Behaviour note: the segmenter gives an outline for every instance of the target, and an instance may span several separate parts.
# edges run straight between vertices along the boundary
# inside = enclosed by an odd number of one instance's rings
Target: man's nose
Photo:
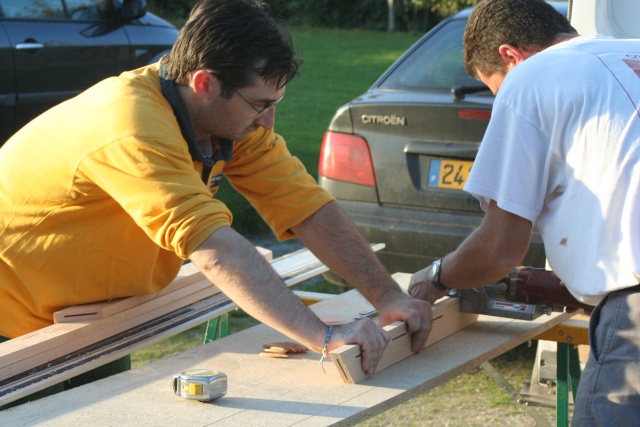
[[[276,106],[270,108],[265,114],[255,120],[255,123],[259,125],[268,130],[269,130],[273,129],[275,122],[275,114]]]

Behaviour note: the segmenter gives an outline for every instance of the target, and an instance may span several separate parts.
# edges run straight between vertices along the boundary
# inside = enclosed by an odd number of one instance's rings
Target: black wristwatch
[[[442,259],[436,259],[431,265],[429,269],[429,275],[428,273],[429,280],[434,287],[439,290],[448,292],[452,290],[452,289],[446,286],[440,282],[441,269]]]

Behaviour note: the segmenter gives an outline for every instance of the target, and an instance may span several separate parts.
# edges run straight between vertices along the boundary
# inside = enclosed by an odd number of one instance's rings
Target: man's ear
[[[216,95],[220,93],[220,81],[216,78],[214,74],[204,69],[201,69],[194,72],[191,80],[192,86],[196,96],[203,98],[207,98],[214,94]]]
[[[531,51],[520,48],[518,48],[508,44],[505,44],[500,46],[498,50],[501,57],[505,65],[507,72],[517,65],[536,53]]]

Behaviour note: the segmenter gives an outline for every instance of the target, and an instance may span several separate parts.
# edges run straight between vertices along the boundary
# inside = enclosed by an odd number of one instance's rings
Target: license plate
[[[462,189],[467,179],[473,163],[472,161],[465,161],[446,159],[435,159],[430,161],[428,180],[428,186],[432,187]]]

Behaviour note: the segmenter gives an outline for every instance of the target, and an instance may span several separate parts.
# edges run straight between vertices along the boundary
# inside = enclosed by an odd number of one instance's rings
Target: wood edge
[[[156,293],[147,295],[139,295],[92,303],[73,306],[54,312],[54,323],[74,322],[99,319],[107,317],[142,304],[153,299],[175,292],[181,289],[200,284],[204,281],[208,284],[210,283],[204,274],[192,263],[185,263],[180,269],[175,279],[168,285]],[[268,249],[256,246],[256,250],[268,261],[273,260],[273,252]],[[200,290],[203,286],[193,287],[193,292]]]
[[[110,301],[74,306],[54,313],[54,323],[74,323],[99,320],[108,318],[122,312],[128,311],[147,304],[158,305],[172,303],[171,299],[179,299],[194,293],[199,292],[210,287],[217,290],[207,278],[199,281],[171,289],[169,292],[164,292],[148,295],[141,295]]]
[[[478,314],[460,313],[459,308],[459,298],[446,298],[434,303],[433,308],[434,328],[425,344],[425,348],[476,322],[478,318]],[[405,322],[397,322],[383,327],[392,337],[378,365],[376,372],[380,372],[415,353],[411,349],[411,340],[407,333],[407,327]],[[345,345],[331,352],[331,358],[338,361],[339,370],[344,381],[350,383],[357,383],[370,376],[362,370],[358,357],[361,353],[359,345]],[[446,326],[441,328],[437,328],[437,321]],[[441,323],[446,319],[447,323]]]
[[[213,287],[208,288],[188,295],[182,298],[136,314],[137,310],[127,310],[96,322],[80,323],[67,323],[55,324],[40,330],[45,334],[35,334],[31,337],[26,335],[24,340],[10,340],[0,344],[0,349],[5,346],[3,354],[0,354],[0,378],[6,378],[40,365],[46,362],[78,350],[101,340],[168,313],[181,307],[212,297],[225,294],[217,292],[212,293]],[[29,342],[36,339],[35,343]],[[46,335],[43,340],[42,335]]]

